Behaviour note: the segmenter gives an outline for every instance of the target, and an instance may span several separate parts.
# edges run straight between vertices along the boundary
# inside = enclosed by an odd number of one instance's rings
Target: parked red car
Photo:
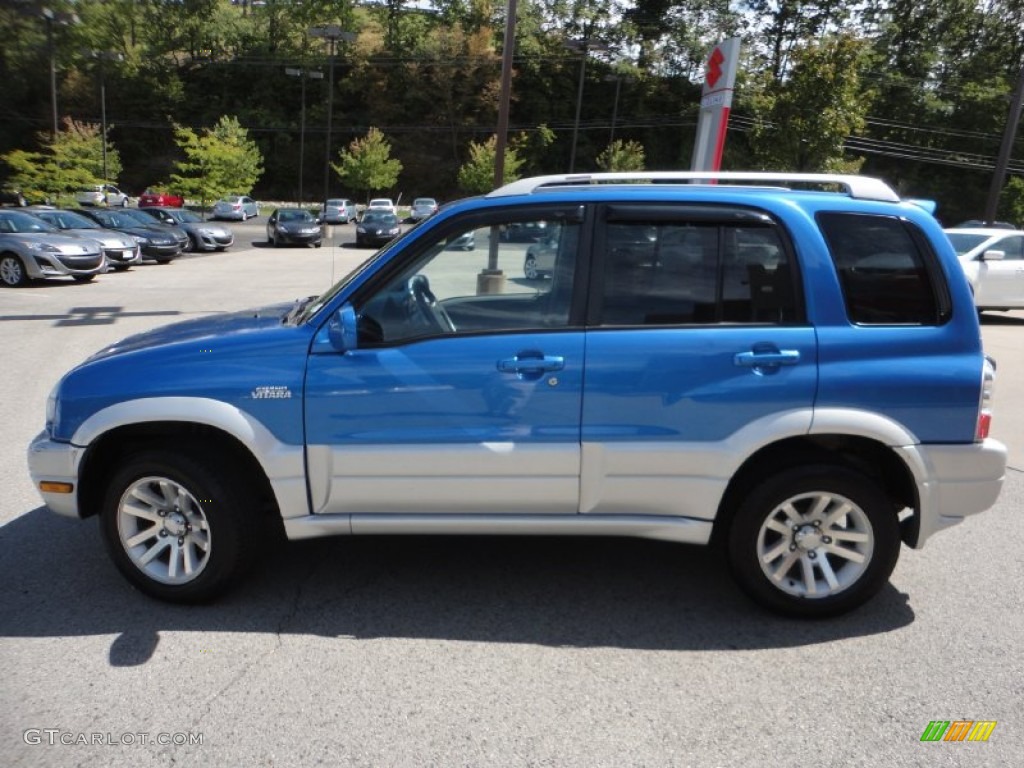
[[[139,207],[153,206],[172,207],[180,208],[184,207],[185,202],[182,196],[172,194],[158,191],[151,189],[146,189],[144,193],[139,198],[138,203]]]

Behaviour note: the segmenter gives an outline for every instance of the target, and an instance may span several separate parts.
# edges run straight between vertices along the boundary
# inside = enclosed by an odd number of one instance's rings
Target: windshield
[[[386,212],[366,212],[363,217],[361,223],[368,224],[377,224],[392,225],[398,223],[398,219],[394,214]]]
[[[28,214],[14,212],[3,214],[0,218],[0,232],[7,233],[53,233],[59,230],[46,222]]]
[[[100,229],[100,225],[84,216],[70,211],[60,211],[58,212],[41,212],[36,215],[48,223],[61,229]]]
[[[179,222],[188,223],[201,223],[203,220],[199,215],[191,211],[183,210],[175,210],[171,211],[167,211],[170,217]]]
[[[290,222],[313,221],[312,216],[307,211],[289,210],[280,210],[278,216],[278,220],[284,222]]]
[[[990,238],[990,235],[967,233],[957,233],[947,232],[948,237],[958,256],[961,256],[979,245]]]
[[[158,223],[157,219],[151,215],[143,211],[128,209],[119,213],[126,218],[135,222],[146,226],[150,226]]]
[[[121,213],[116,213],[104,211],[97,211],[93,214],[101,223],[104,227],[121,228],[131,228],[139,226],[139,222]],[[156,220],[153,220],[154,225]]]

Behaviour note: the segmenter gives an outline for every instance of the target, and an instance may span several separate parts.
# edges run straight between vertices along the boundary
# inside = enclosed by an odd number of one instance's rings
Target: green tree
[[[645,156],[643,146],[636,141],[629,141],[615,140],[602,151],[595,160],[599,170],[610,172],[627,171],[641,171],[645,169]]]
[[[459,168],[458,181],[461,188],[469,194],[483,194],[492,190],[494,186],[495,163],[497,148],[497,136],[493,135],[482,143],[470,142],[469,149],[470,159]],[[504,182],[508,183],[519,179],[519,171],[524,161],[518,157],[517,150],[509,143],[505,147]]]
[[[1017,176],[1010,179],[1003,188],[999,203],[997,217],[1002,220],[1014,223],[1019,227],[1024,227],[1024,177]]]
[[[763,168],[811,172],[820,171],[855,172],[863,162],[862,158],[849,159],[844,155],[845,138],[863,129],[870,99],[862,85],[859,72],[865,51],[863,41],[843,34],[792,51],[792,67],[786,79],[764,79],[752,98],[755,117],[750,132],[750,143],[756,163]]]
[[[363,192],[368,196],[374,191],[389,189],[395,185],[402,170],[402,162],[391,157],[391,145],[380,130],[372,126],[365,137],[354,139],[346,149],[338,152],[339,162],[331,166],[344,184],[349,188]]]
[[[71,193],[81,188],[102,182],[102,158],[103,146],[100,126],[64,118],[62,128],[54,139],[49,133],[40,133],[37,138],[41,148],[38,152],[18,149],[8,153],[2,158],[10,170],[8,185],[21,190],[25,196],[34,199]],[[118,151],[108,141],[107,158],[109,181],[115,181],[122,170]]]
[[[176,141],[186,158],[176,163],[177,173],[171,174],[171,182],[183,195],[197,199],[205,209],[207,203],[231,192],[248,193],[263,172],[262,155],[255,143],[248,138],[248,131],[241,126],[235,117],[223,115],[213,129],[204,129],[201,136],[187,127],[175,126]]]

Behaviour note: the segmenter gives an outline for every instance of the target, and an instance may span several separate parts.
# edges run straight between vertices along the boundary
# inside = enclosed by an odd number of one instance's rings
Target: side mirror
[[[1005,251],[999,250],[987,250],[982,253],[980,260],[983,261],[994,261],[1003,260],[1005,257]]]
[[[351,351],[357,349],[357,315],[352,305],[345,303],[335,314],[328,323],[328,333],[331,344],[334,349],[341,352]]]

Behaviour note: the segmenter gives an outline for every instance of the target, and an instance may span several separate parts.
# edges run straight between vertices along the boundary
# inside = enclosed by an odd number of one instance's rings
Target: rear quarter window
[[[828,212],[818,214],[817,218],[839,278],[848,317],[852,323],[863,325],[941,325],[950,318],[951,304],[943,273],[925,235],[914,225],[898,217],[868,214]]]

